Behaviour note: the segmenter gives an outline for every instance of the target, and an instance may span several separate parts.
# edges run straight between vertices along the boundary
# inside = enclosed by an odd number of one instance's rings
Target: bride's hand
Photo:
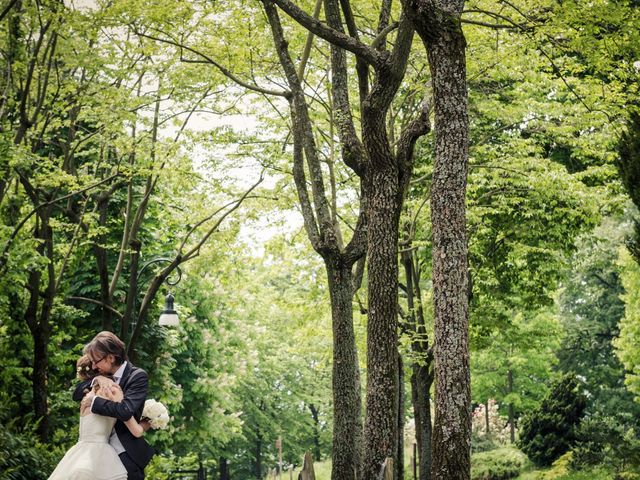
[[[123,399],[123,393],[121,388],[118,384],[112,383],[111,384],[101,389],[101,393],[103,394],[106,399],[116,402],[121,402]]]
[[[114,383],[111,379],[101,375],[99,375],[94,378],[93,383],[94,387],[97,384],[101,389],[105,389],[109,387],[110,385]]]

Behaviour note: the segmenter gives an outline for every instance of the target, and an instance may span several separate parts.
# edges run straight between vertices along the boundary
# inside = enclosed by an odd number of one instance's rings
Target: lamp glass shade
[[[179,320],[177,312],[174,309],[174,297],[170,292],[165,299],[165,306],[161,313],[159,320],[159,325],[164,326],[179,326]]]
[[[160,316],[159,321],[159,326],[179,326],[179,317],[175,311],[170,313],[163,311]]]

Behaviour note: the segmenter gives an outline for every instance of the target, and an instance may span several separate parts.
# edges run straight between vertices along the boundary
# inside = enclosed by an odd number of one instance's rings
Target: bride
[[[109,443],[109,437],[117,419],[91,413],[90,407],[81,407],[79,433],[79,441],[68,450],[51,475],[48,480],[127,480],[127,472],[114,448]],[[119,385],[106,377],[98,376],[91,368],[91,359],[85,354],[77,361],[77,372],[80,380],[88,380],[95,377],[93,389],[96,395],[114,402],[121,402],[123,398],[123,393]],[[145,429],[132,417],[124,423],[135,437],[141,437]]]

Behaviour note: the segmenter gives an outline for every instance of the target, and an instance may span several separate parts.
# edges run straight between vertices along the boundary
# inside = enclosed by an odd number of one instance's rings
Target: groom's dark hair
[[[102,331],[95,336],[84,348],[83,353],[96,353],[102,356],[105,356],[110,354],[114,356],[116,365],[121,365],[126,360],[128,360],[124,342],[118,338],[115,334],[109,331]]]

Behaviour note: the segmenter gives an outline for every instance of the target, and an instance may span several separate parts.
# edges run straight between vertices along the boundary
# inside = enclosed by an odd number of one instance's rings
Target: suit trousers
[[[119,455],[119,456],[127,471],[128,476],[127,477],[128,480],[144,480],[144,470],[139,467],[131,458],[126,451]]]

